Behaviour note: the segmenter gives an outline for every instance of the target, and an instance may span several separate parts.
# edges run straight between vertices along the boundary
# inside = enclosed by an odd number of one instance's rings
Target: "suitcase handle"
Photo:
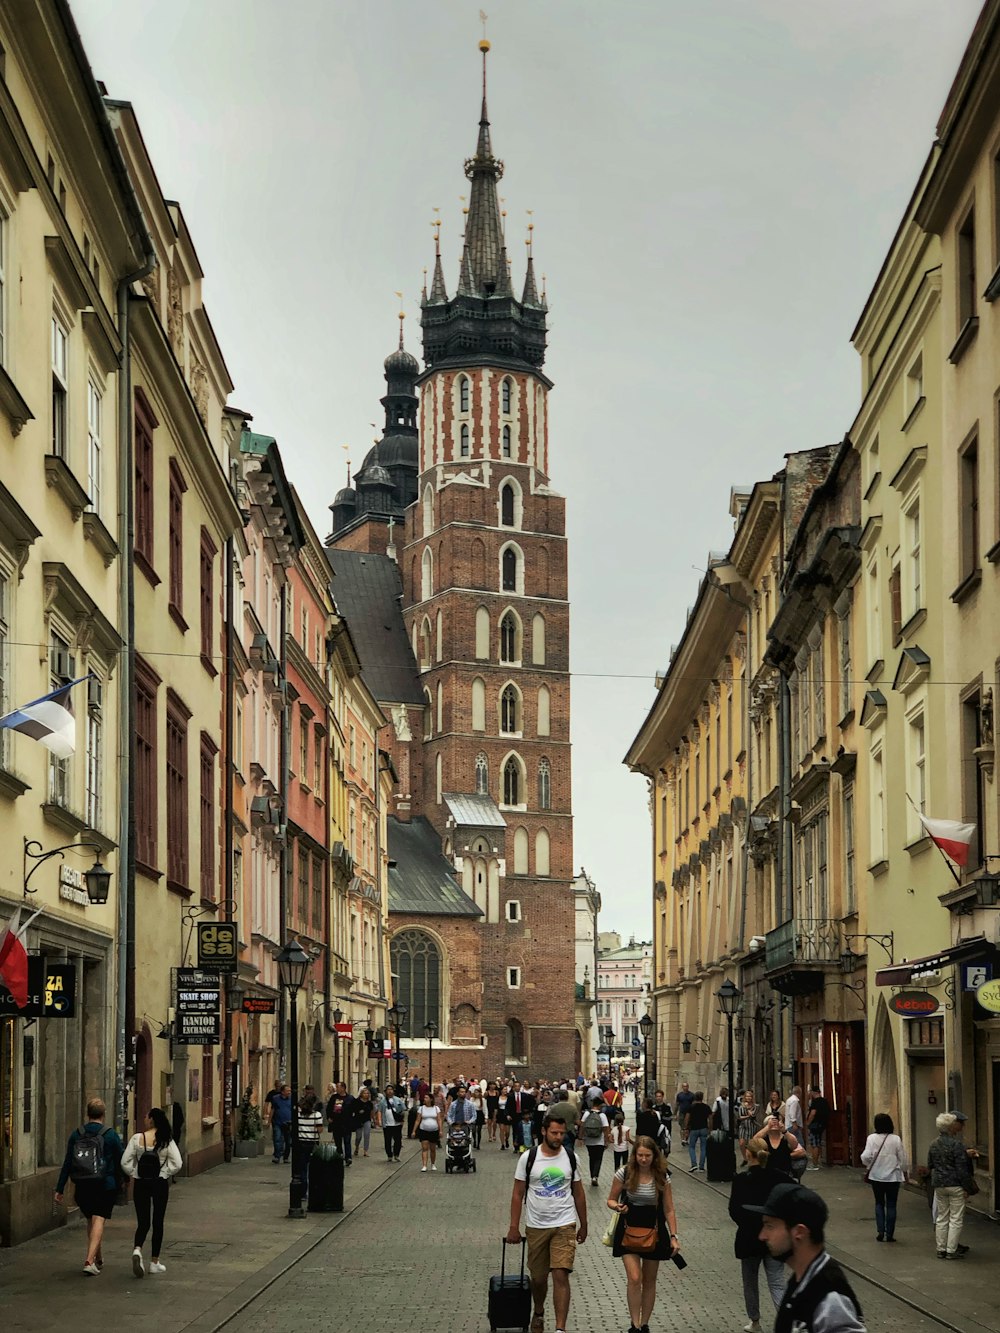
[[[523,1280],[525,1269],[526,1238],[522,1237],[520,1242],[509,1242],[505,1235],[502,1239],[501,1268],[501,1280],[505,1275],[505,1263],[506,1249],[508,1245],[520,1244],[521,1248],[521,1266],[520,1275]]]

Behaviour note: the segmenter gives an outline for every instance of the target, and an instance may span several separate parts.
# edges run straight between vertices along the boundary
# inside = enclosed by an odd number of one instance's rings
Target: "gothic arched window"
[[[501,584],[502,590],[517,591],[517,580],[518,562],[516,550],[512,547],[507,547],[503,552],[501,566],[502,573]]]
[[[503,690],[501,696],[501,708],[500,731],[506,734],[513,734],[519,731],[519,699],[517,690],[512,684],[508,684]]]
[[[509,426],[505,425],[502,431],[502,455],[506,458],[510,458],[512,453],[511,434],[511,430]]]
[[[509,806],[515,806],[521,803],[521,768],[517,759],[512,755],[504,764],[503,779],[503,804]]]
[[[502,413],[507,414],[511,413],[512,401],[512,383],[509,378],[505,378],[502,383],[501,391],[502,403]]]
[[[539,761],[538,772],[538,807],[542,810],[547,810],[551,808],[551,773],[550,762],[546,757]]]
[[[503,526],[513,527],[515,523],[515,495],[513,486],[508,483],[502,486],[500,494],[501,506],[501,522]]]
[[[459,378],[459,410],[464,413],[469,411],[470,407],[470,384],[469,380],[465,375]]]
[[[469,428],[467,424],[462,424],[460,431],[460,456],[464,458],[470,456],[470,441]]]
[[[441,1027],[441,983],[442,961],[440,948],[432,937],[419,930],[404,930],[394,935],[390,942],[391,969],[394,974],[394,996],[398,1004],[406,1008],[406,1018],[401,1024],[401,1035],[423,1037],[425,1024],[435,1022],[442,1039],[446,1035]]]
[[[489,789],[488,782],[488,761],[486,755],[481,752],[476,756],[475,767],[475,785],[476,793],[486,795]]]
[[[518,625],[517,620],[512,611],[507,611],[500,621],[500,662],[505,663],[514,663],[519,660]]]

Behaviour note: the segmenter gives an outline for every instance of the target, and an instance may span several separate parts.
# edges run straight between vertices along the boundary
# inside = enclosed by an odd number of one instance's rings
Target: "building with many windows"
[[[653,967],[653,945],[651,941],[637,941],[633,935],[624,947],[616,938],[609,949],[599,947],[597,959],[597,984],[595,1017],[599,1036],[606,1047],[610,1048],[612,1061],[636,1062],[641,1048],[639,1021],[649,1010]]]

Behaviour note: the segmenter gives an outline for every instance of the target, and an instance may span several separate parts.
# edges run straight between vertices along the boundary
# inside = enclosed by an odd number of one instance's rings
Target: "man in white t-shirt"
[[[576,1246],[583,1243],[587,1236],[586,1199],[575,1158],[564,1147],[565,1123],[558,1115],[548,1114],[543,1121],[541,1142],[537,1148],[518,1159],[511,1200],[510,1224],[506,1239],[511,1244],[519,1243],[522,1209],[524,1213],[527,1254],[534,1304],[531,1333],[542,1333],[549,1274],[552,1278],[556,1333],[565,1333],[570,1299],[569,1276],[574,1264]]]
[[[800,1143],[804,1143],[804,1134],[801,1103],[801,1086],[795,1085],[785,1104],[785,1130],[794,1134]]]

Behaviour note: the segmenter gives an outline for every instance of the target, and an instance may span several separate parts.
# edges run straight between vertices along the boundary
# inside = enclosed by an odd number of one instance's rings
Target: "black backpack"
[[[72,1149],[70,1177],[74,1182],[89,1181],[103,1181],[108,1173],[105,1158],[104,1137],[110,1130],[105,1126],[96,1134],[90,1135],[82,1125],[77,1131],[77,1137]]]
[[[136,1179],[144,1181],[149,1181],[159,1178],[161,1167],[158,1151],[154,1148],[149,1148],[143,1140],[143,1149],[138,1158],[136,1173]]]

